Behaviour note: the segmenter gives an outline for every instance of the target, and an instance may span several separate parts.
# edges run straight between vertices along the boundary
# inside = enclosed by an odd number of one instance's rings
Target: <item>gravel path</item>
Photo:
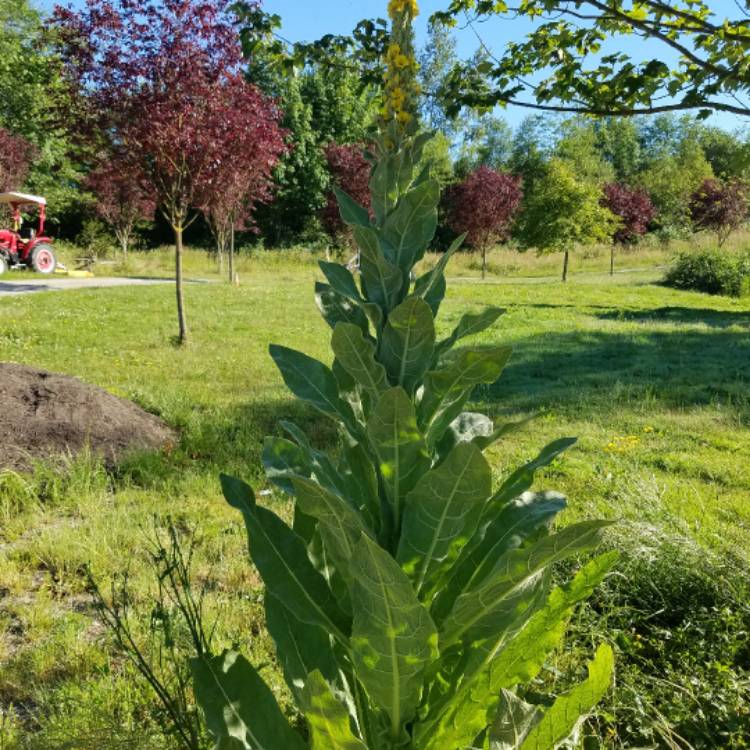
[[[95,288],[102,288],[126,286],[147,286],[169,283],[172,280],[164,279],[130,278],[125,277],[79,278],[54,277],[48,278],[33,278],[17,281],[12,279],[12,273],[0,278],[0,298],[4,296],[14,296],[45,291],[60,291]]]

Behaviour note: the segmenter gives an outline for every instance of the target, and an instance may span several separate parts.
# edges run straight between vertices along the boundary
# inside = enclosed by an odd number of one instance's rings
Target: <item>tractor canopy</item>
[[[15,207],[17,206],[34,205],[42,207],[47,205],[46,198],[18,192],[6,192],[4,193],[0,193],[0,204],[9,204]]]
[[[46,217],[46,209],[47,203],[46,198],[18,192],[6,192],[0,194],[0,205],[4,204],[11,205],[14,224],[14,231],[19,232],[22,223],[20,207],[33,205],[38,207],[39,211],[39,224],[37,232],[39,236],[43,234]]]

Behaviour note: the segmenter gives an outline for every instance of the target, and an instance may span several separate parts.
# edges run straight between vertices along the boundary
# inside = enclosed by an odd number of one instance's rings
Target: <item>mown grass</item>
[[[439,325],[448,330],[464,310],[494,304],[508,309],[498,326],[478,341],[512,343],[516,355],[500,382],[475,394],[475,407],[503,420],[540,414],[526,430],[494,448],[489,456],[498,479],[555,437],[579,436],[578,445],[540,477],[537,487],[564,491],[572,503],[565,520],[596,515],[619,520],[608,543],[625,550],[620,569],[572,625],[571,639],[542,679],[558,690],[579,670],[594,641],[608,637],[619,647],[619,682],[592,725],[603,747],[740,748],[750,746],[750,614],[747,586],[750,558],[750,302],[670,290],[653,284],[662,273],[649,267],[612,278],[595,270],[565,285],[550,279],[455,279]],[[132,457],[111,474],[88,455],[38,467],[33,476],[0,473],[0,749],[176,748],[149,693],[103,631],[87,592],[86,565],[103,584],[127,568],[144,638],[148,632],[153,577],[148,562],[148,537],[172,519],[182,530],[197,529],[194,576],[207,590],[207,617],[221,619],[216,647],[238,643],[284,692],[272,665],[272,647],[263,634],[259,582],[246,560],[244,531],[219,495],[218,471],[237,473],[267,492],[259,461],[261,441],[281,417],[301,423],[320,445],[334,446],[332,426],[291,400],[268,356],[268,343],[281,342],[327,360],[328,331],[316,312],[310,289],[317,274],[310,255],[259,254],[240,267],[241,287],[218,284],[189,285],[186,292],[192,343],[183,349],[173,347],[174,301],[171,286],[48,293],[0,300],[0,360],[30,364],[75,375],[143,405],[180,430],[180,443],[164,453]],[[188,273],[206,266],[202,254],[190,254]],[[462,257],[453,272],[462,278],[471,261]],[[283,500],[275,494],[263,497],[285,514]]]

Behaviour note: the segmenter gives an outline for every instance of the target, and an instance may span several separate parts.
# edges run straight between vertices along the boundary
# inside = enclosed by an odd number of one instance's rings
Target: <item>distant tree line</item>
[[[730,133],[687,114],[665,114],[628,119],[532,114],[514,130],[499,115],[456,108],[435,93],[459,63],[453,36],[443,25],[433,24],[420,57],[424,123],[439,133],[424,155],[424,164],[447,190],[439,236],[446,244],[458,233],[469,232],[469,244],[485,250],[493,242],[511,240],[520,248],[566,251],[580,243],[603,242],[624,246],[649,231],[666,240],[700,228],[715,232],[720,242],[747,219],[746,183],[750,177],[750,137],[747,132]],[[368,164],[362,155],[377,116],[379,90],[354,49],[333,39],[323,61],[281,67],[265,45],[252,45],[247,60],[223,62],[276,108],[285,148],[272,147],[279,160],[271,169],[268,182],[256,185],[252,208],[197,194],[189,198],[201,219],[192,226],[188,240],[214,248],[221,259],[228,253],[230,230],[246,231],[242,242],[261,242],[270,247],[321,241],[346,243],[346,233],[335,211],[331,188],[337,184],[358,196],[366,190]],[[59,235],[74,237],[93,216],[105,221],[124,249],[138,233],[154,242],[169,240],[163,202],[144,186],[144,176],[101,144],[84,143],[77,135],[90,124],[90,111],[70,88],[75,61],[60,14],[51,25],[25,0],[0,0],[0,57],[9,64],[0,67],[0,169],[4,189],[22,188],[47,195],[52,221]],[[237,195],[254,187],[240,182],[253,176],[245,167],[211,176]],[[112,98],[110,113],[103,98],[97,105],[104,119],[128,118],[121,99]],[[224,86],[222,112],[242,110],[230,102],[239,90]],[[487,60],[487,51],[481,48],[469,64],[480,68]],[[466,195],[494,196],[494,202],[479,204]],[[574,215],[559,213],[566,202],[577,209]],[[259,99],[250,109],[258,115]],[[155,22],[167,23],[164,13]]]

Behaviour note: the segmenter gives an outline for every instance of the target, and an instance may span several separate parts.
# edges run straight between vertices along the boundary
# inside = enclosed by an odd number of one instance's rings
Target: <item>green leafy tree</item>
[[[699,109],[703,116],[714,110],[749,116],[750,107],[741,100],[750,87],[750,69],[747,64],[747,48],[750,41],[750,21],[746,2],[727,4],[718,10],[705,0],[650,0],[633,3],[622,0],[529,0],[515,6],[493,0],[452,0],[447,11],[436,14],[435,19],[454,24],[486,20],[487,16],[510,13],[536,21],[527,37],[506,43],[502,57],[478,68],[458,67],[447,81],[446,92],[452,99],[454,112],[465,106],[489,106],[511,103],[540,110],[605,115],[631,115]],[[637,59],[618,49],[620,38],[628,39],[634,36],[650,41],[645,50],[661,45],[660,56]],[[532,74],[538,70],[546,73],[541,83]],[[672,67],[663,61],[666,56],[678,58]],[[606,42],[615,51],[602,51]],[[735,10],[735,16],[722,14]]]
[[[557,144],[555,151],[556,157],[569,165],[577,178],[598,186],[614,180],[615,176],[615,170],[612,164],[604,159],[599,148],[598,135],[593,123],[576,118],[563,123],[561,137]]]
[[[533,191],[527,200],[520,222],[519,238],[523,247],[536,249],[539,253],[554,252],[564,252],[562,280],[567,281],[569,263],[569,255],[575,248],[586,244],[609,241],[617,226],[617,219],[607,208],[601,205],[602,191],[598,186],[578,179],[569,165],[557,158],[549,162],[545,176],[537,182]]]
[[[552,118],[539,115],[532,115],[525,118],[517,129],[512,143],[510,159],[508,166],[512,173],[522,176],[525,191],[527,195],[532,193],[536,181],[545,175],[547,164],[552,155],[557,138],[558,123]]]
[[[422,117],[428,127],[449,137],[454,135],[456,128],[456,122],[446,114],[447,105],[440,96],[440,90],[443,82],[453,67],[459,60],[457,53],[457,43],[450,31],[443,23],[429,23],[428,38],[419,58],[420,65],[419,76],[420,84],[425,94],[421,110]]]
[[[550,525],[566,503],[557,492],[530,492],[535,470],[548,465],[575,441],[558,440],[493,488],[492,471],[482,451],[519,425],[495,425],[488,417],[466,410],[475,386],[495,382],[512,354],[507,346],[454,345],[490,327],[504,311],[494,308],[464,315],[447,338],[437,339],[435,321],[446,293],[445,269],[460,240],[432,268],[414,280],[413,272],[435,234],[440,189],[427,172],[415,170],[429,137],[419,134],[414,99],[393,95],[407,85],[413,0],[396,0],[390,4],[394,29],[386,91],[390,99],[372,152],[371,211],[339,191],[342,218],[349,224],[361,253],[359,280],[341,264],[320,263],[326,282],[315,287],[319,307],[332,332],[333,366],[284,346],[272,345],[271,354],[293,394],[335,421],[341,433],[340,451],[332,455],[316,449],[298,426],[282,423],[287,437],[267,438],[262,456],[269,480],[294,500],[292,525],[256,502],[252,489],[240,480],[222,477],[225,498],[244,515],[252,559],[265,584],[266,621],[291,693],[306,722],[306,739],[290,725],[257,670],[239,652],[203,653],[192,662],[196,693],[217,749],[256,750],[457,750],[478,744],[513,750],[549,750],[564,741],[610,686],[614,655],[608,644],[598,647],[586,680],[554,701],[527,703],[515,691],[535,678],[562,638],[573,609],[604,577],[616,558],[611,552],[594,558],[561,587],[551,584],[551,565],[595,549],[607,522],[583,521],[553,532]]]
[[[377,105],[372,87],[362,87],[355,68],[347,57],[340,53],[328,67],[317,64],[302,69],[273,66],[271,58],[262,49],[249,67],[248,76],[270,94],[279,98],[284,112],[283,126],[288,132],[287,139],[290,149],[277,168],[275,178],[278,188],[272,203],[258,208],[257,223],[263,234],[272,244],[281,244],[315,236],[319,230],[318,218],[327,201],[331,177],[326,165],[325,150],[330,143],[344,144],[365,142],[377,115]]]
[[[640,135],[638,128],[633,119],[614,118],[610,117],[594,121],[593,127],[596,133],[596,147],[606,161],[611,164],[618,182],[628,183],[633,181],[642,168],[642,159]]]
[[[326,203],[326,193],[329,183],[329,178],[323,146],[315,132],[312,104],[303,97],[301,75],[293,74],[277,82],[280,99],[283,103],[284,116],[281,125],[287,132],[287,142],[290,148],[275,170],[274,179],[277,188],[273,202],[258,208],[256,215],[257,224],[264,236],[273,244],[280,244],[313,235],[317,232],[319,213]]]
[[[649,193],[657,210],[657,221],[664,229],[679,232],[690,226],[690,211],[689,207],[691,195],[697,190],[704,180],[713,176],[711,166],[697,140],[685,139],[680,145],[676,154],[665,153],[654,161],[641,175],[638,181]]]
[[[41,15],[27,0],[0,0],[0,125],[23,137],[35,146],[36,155],[26,182],[27,189],[45,196],[49,203],[48,216],[52,226],[63,224],[77,226],[88,202],[80,193],[79,185],[83,176],[81,164],[85,156],[71,146],[67,129],[75,124],[66,117],[70,113],[69,98],[60,75],[60,63],[51,48],[49,34],[44,27]]]

